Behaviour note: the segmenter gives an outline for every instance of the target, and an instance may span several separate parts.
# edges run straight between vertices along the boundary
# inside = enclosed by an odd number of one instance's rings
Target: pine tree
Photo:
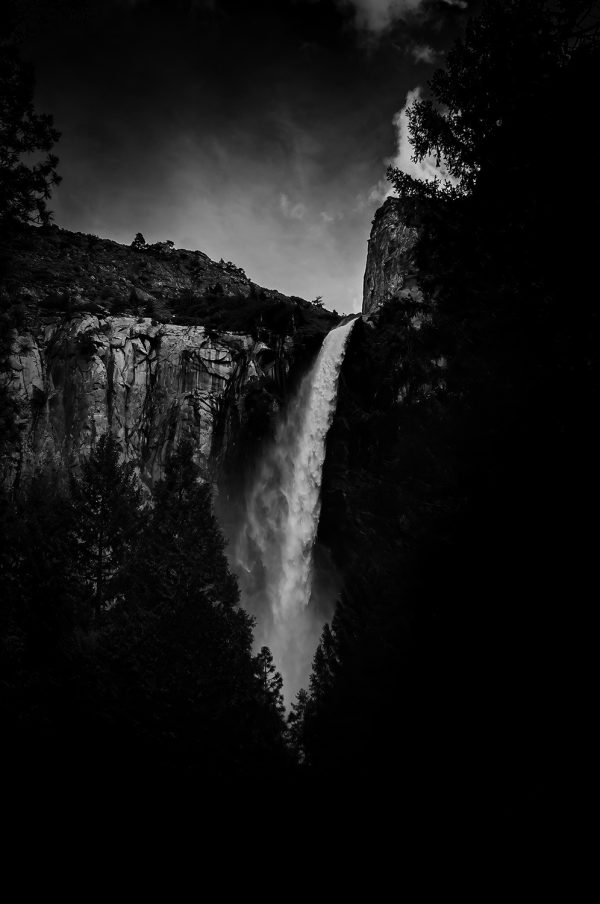
[[[225,773],[287,767],[281,694],[281,678],[275,670],[268,649],[252,657],[252,617],[238,605],[239,592],[225,555],[225,541],[213,513],[210,487],[201,481],[192,443],[184,441],[166,464],[164,480],[156,487],[154,506],[146,522],[126,577],[125,605],[119,609],[127,639],[122,657],[134,674],[134,713],[151,736],[157,736],[167,752],[186,750],[198,768]]]
[[[254,659],[265,704],[272,707],[279,715],[283,716],[284,711],[283,692],[283,680],[281,674],[277,671],[273,661],[273,657],[270,650],[267,646],[263,646]]]
[[[213,513],[210,487],[200,481],[192,443],[183,442],[167,463],[164,480],[156,486],[154,502],[126,575],[126,604],[123,611],[132,645],[128,658],[138,674],[139,691],[146,699],[137,706],[152,712],[152,719],[175,740],[185,737],[188,743],[203,749],[203,757],[218,759],[223,753],[224,737],[236,733],[244,721],[238,709],[252,692],[254,677],[251,655],[252,619],[238,607],[238,590],[224,553],[225,542]]]
[[[21,61],[15,41],[10,37],[0,41],[0,225],[14,222],[44,224],[50,220],[51,215],[47,208],[52,188],[61,182],[56,170],[58,159],[51,151],[61,134],[54,128],[52,115],[35,113],[33,102],[34,81],[32,68]],[[41,162],[30,165],[24,162],[24,156],[42,151],[47,155]]]
[[[592,19],[597,49],[598,16],[597,5],[586,0],[487,0],[479,16],[469,21],[464,39],[459,39],[449,53],[445,67],[437,70],[429,84],[430,98],[414,102],[407,112],[415,163],[429,157],[443,164],[454,182],[439,180],[432,182],[417,179],[391,166],[387,174],[401,197],[440,198],[453,200],[470,195],[477,189],[488,197],[497,196],[507,207],[517,197],[522,204],[521,192],[536,183],[540,186],[544,170],[551,176],[556,172],[556,160],[550,152],[546,158],[541,149],[547,139],[550,146],[555,135],[556,115],[561,100],[568,101],[575,84],[569,84],[569,72],[578,68],[578,59],[590,58],[587,45],[578,43],[588,17]],[[577,104],[563,109],[565,131],[579,128]],[[591,86],[581,82],[578,88],[587,94]]]
[[[338,660],[336,650],[336,637],[329,624],[325,624],[322,633],[321,638],[313,659],[313,668],[310,680],[310,690],[312,698],[316,700],[323,700],[334,683],[335,669]]]
[[[230,571],[224,552],[225,542],[212,510],[212,499],[209,485],[200,481],[199,466],[195,463],[193,443],[183,441],[167,463],[164,480],[157,485],[155,492],[155,504],[144,535],[143,559],[149,563],[149,572],[144,571],[137,576],[143,583],[144,590],[162,605],[183,606],[200,599],[228,611],[236,607],[239,597],[236,581]]]
[[[62,630],[73,618],[74,587],[68,581],[72,545],[69,541],[70,512],[67,502],[50,480],[41,476],[35,478],[22,495],[11,498],[3,490],[1,499],[0,538],[0,586],[2,633],[8,658],[5,664],[16,654],[15,663],[20,661],[22,666],[33,670],[43,661],[53,657],[63,639]]]
[[[118,599],[120,570],[134,545],[141,518],[141,491],[134,473],[134,464],[120,462],[121,447],[112,435],[104,433],[81,469],[81,476],[71,478],[71,494],[74,525],[72,530],[77,577],[81,581],[85,596],[96,615]]]
[[[311,705],[311,698],[308,692],[303,688],[298,691],[296,698],[292,703],[291,708],[287,721],[287,736],[290,747],[299,763],[304,763],[306,760],[305,737],[305,731],[308,723]]]

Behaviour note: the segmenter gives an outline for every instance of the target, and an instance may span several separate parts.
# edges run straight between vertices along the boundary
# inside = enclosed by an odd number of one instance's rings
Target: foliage
[[[33,73],[31,68],[20,60],[17,47],[12,38],[0,41],[0,225],[14,222],[44,224],[49,222],[51,215],[47,208],[52,188],[61,181],[56,171],[58,159],[51,151],[60,136],[58,131],[54,128],[52,115],[35,113],[33,102]],[[28,155],[37,155],[41,152],[47,155],[42,160],[27,164]]]
[[[282,717],[284,713],[283,690],[283,680],[280,674],[276,670],[271,652],[268,647],[263,646],[260,651],[256,656],[254,660],[261,687],[262,692],[266,705],[272,707],[275,713]]]
[[[417,104],[409,117],[417,155],[440,154],[459,183],[455,191],[392,173],[404,218],[419,225],[417,264],[430,315],[423,319],[403,301],[392,300],[378,313],[374,330],[356,326],[348,348],[336,416],[328,441],[320,538],[331,547],[344,576],[344,592],[316,655],[309,695],[300,702],[293,729],[309,765],[332,783],[361,782],[418,811],[458,807],[499,818],[505,813],[549,813],[566,801],[582,724],[581,687],[586,684],[583,638],[591,614],[582,588],[593,579],[586,511],[598,501],[590,417],[598,403],[595,249],[585,213],[597,206],[598,185],[574,181],[568,165],[556,166],[556,114],[573,150],[591,146],[598,42],[575,41],[577,14],[590,5],[516,1],[489,3],[432,82],[434,101]]]
[[[175,253],[175,243],[171,240],[167,240],[144,246],[146,251],[160,258],[165,256],[168,257]]]
[[[247,279],[246,274],[244,269],[236,266],[233,262],[229,261],[225,261],[222,257],[219,262],[219,263],[225,270],[241,279]]]
[[[136,480],[133,463],[122,464],[120,460],[122,453],[120,446],[111,434],[103,434],[88,459],[83,463],[80,477],[71,477],[71,502],[73,510],[72,540],[74,551],[74,567],[84,595],[84,605],[97,615],[103,609],[117,602],[120,569],[135,540],[141,517],[141,492]]]
[[[2,714],[14,775],[24,774],[40,759],[53,778],[75,784],[91,773],[114,788],[133,781],[231,779],[258,774],[285,775],[291,766],[285,743],[279,691],[282,682],[270,663],[268,650],[252,656],[252,620],[237,604],[238,592],[224,555],[224,541],[212,513],[209,488],[199,481],[192,448],[184,442],[171,460],[151,506],[144,504],[132,467],[120,461],[118,443],[103,436],[67,492],[48,476],[39,477],[22,493],[2,500],[0,557],[3,697]]]
[[[155,504],[146,526],[144,549],[138,551],[145,563],[136,576],[138,597],[148,597],[165,606],[187,606],[189,601],[198,600],[211,611],[219,607],[225,612],[233,611],[238,600],[237,586],[229,570],[224,552],[224,542],[211,509],[211,497],[208,485],[199,481],[199,469],[193,458],[193,448],[190,442],[183,442],[169,461],[164,480],[155,488]],[[146,562],[147,557],[151,563],[150,571]]]
[[[389,177],[402,196],[412,194],[433,198],[436,194],[453,198],[471,194],[477,185],[489,186],[497,179],[514,190],[535,175],[539,155],[524,157],[524,146],[540,145],[540,128],[545,135],[556,111],[553,91],[573,61],[570,44],[583,11],[591,6],[590,2],[558,3],[548,0],[511,0],[505,3],[488,0],[480,16],[469,21],[464,39],[459,39],[449,54],[445,68],[437,70],[429,84],[434,99],[416,101],[408,111],[409,128],[416,163],[432,156],[438,165],[443,163],[456,185],[440,180],[433,188],[422,181],[407,176],[397,169],[390,168]]]
[[[258,335],[261,330],[281,335],[292,335],[298,331],[302,331],[308,335],[323,335],[336,321],[331,313],[307,302],[280,297],[275,298],[267,297],[264,293],[247,296],[243,294],[225,295],[213,291],[200,296],[191,293],[183,294],[174,310],[174,322],[203,325],[213,329],[247,333]]]

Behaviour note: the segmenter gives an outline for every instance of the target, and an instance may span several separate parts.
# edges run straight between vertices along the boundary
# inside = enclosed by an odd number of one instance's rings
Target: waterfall
[[[287,704],[308,680],[312,660],[325,617],[310,605],[314,546],[320,515],[320,492],[327,434],[335,413],[338,381],[346,344],[355,320],[351,320],[327,334],[315,363],[302,381],[297,392],[277,425],[275,439],[259,464],[256,476],[246,499],[245,517],[233,550],[233,565],[239,579],[243,605],[257,618],[255,635],[257,646],[268,645],[272,651],[275,663],[284,680],[284,693]]]

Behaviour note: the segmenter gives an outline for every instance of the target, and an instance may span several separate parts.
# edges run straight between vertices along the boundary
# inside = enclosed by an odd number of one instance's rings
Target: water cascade
[[[290,702],[299,688],[307,684],[311,664],[325,617],[311,602],[313,551],[320,516],[320,493],[326,438],[336,407],[338,380],[346,344],[355,320],[351,320],[327,334],[315,363],[302,381],[295,396],[279,421],[274,442],[264,455],[246,500],[245,518],[233,550],[233,566],[239,578],[243,604],[257,619],[255,635],[257,646],[268,645],[271,650],[277,667],[283,675],[286,703]]]

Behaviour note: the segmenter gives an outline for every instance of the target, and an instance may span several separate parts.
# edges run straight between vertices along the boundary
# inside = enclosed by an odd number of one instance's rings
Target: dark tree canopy
[[[383,799],[414,803],[416,813],[449,805],[453,814],[470,806],[498,821],[507,813],[550,813],[567,804],[585,736],[589,658],[584,644],[594,608],[584,587],[595,582],[589,515],[599,504],[595,426],[598,397],[597,231],[588,214],[598,209],[598,184],[586,157],[595,144],[595,108],[600,56],[598,4],[544,0],[489,1],[430,83],[432,98],[413,105],[409,118],[417,160],[431,154],[447,165],[455,184],[425,183],[395,170],[389,173],[400,197],[395,203],[404,221],[419,228],[414,263],[423,302],[393,297],[374,314],[375,329],[356,326],[346,354],[336,417],[328,438],[320,531],[344,573],[343,595],[315,656],[309,693],[297,699],[290,734],[309,765],[333,782],[378,785]]]
[[[503,2],[488,0],[480,16],[469,21],[464,39],[459,39],[449,54],[445,68],[437,70],[429,84],[432,99],[416,101],[408,111],[409,127],[416,163],[429,156],[445,166],[453,181],[431,185],[390,167],[388,176],[401,196],[430,197],[437,194],[451,198],[471,193],[482,182],[485,188],[499,179],[503,186],[519,188],[524,178],[535,178],[540,156],[547,155],[552,159],[560,149],[542,145],[543,140],[556,134],[557,120],[565,116],[567,125],[570,119],[568,109],[560,105],[565,73],[573,65],[574,55],[597,42],[599,19],[598,4],[585,0],[507,0]]]
[[[13,38],[0,40],[0,222],[13,222],[47,224],[51,218],[47,205],[53,186],[58,185],[61,180],[57,173],[58,158],[51,152],[60,135],[54,127],[52,115],[36,113],[34,107],[34,79],[32,67],[21,60],[16,42]]]
[[[137,531],[141,525],[141,494],[132,463],[121,463],[122,448],[111,434],[103,434],[83,465],[80,476],[74,476],[71,481],[71,496],[73,511],[72,541],[76,562],[76,572],[82,584],[82,593],[86,595],[97,614],[105,605],[114,603],[119,592],[119,574],[122,565],[137,539]]]
[[[281,710],[281,680],[266,649],[252,656],[252,618],[238,606],[238,590],[224,554],[224,540],[213,514],[209,487],[199,481],[191,444],[183,442],[171,459],[153,500],[143,500],[132,466],[121,461],[118,443],[108,435],[102,436],[68,489],[45,475],[0,502],[0,679],[3,691],[0,718],[9,738],[15,776],[25,774],[34,760],[55,779],[77,783],[85,775],[119,788],[121,782],[186,783],[188,789],[217,778],[236,781],[242,776],[286,773],[290,765]]]
[[[264,645],[254,659],[260,684],[266,705],[270,705],[276,713],[283,717],[284,712],[283,691],[283,680],[281,674],[276,670],[271,652],[268,647]]]

